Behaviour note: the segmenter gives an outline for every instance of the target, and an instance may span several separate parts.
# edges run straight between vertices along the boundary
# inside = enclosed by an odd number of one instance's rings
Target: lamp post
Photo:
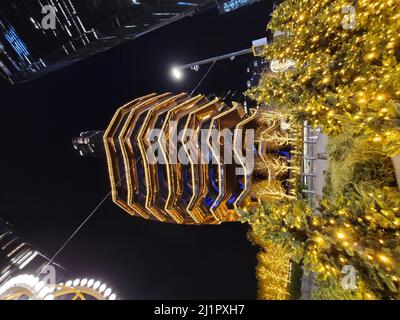
[[[179,66],[175,66],[171,68],[171,73],[172,77],[176,80],[181,80],[183,77],[183,71],[187,69],[198,71],[200,66],[206,64],[213,63],[227,59],[231,59],[232,60],[239,56],[240,56],[252,53],[256,56],[261,54],[265,45],[267,45],[267,38],[263,38],[252,41],[252,47],[238,51],[233,52],[198,61]]]

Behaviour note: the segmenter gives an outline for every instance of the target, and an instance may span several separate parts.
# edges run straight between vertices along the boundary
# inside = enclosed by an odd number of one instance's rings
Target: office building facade
[[[0,2],[0,80],[14,84],[31,80],[53,71],[60,69],[80,60],[111,48],[123,42],[134,39],[165,25],[214,6],[215,2],[210,0],[173,1],[169,0],[147,0],[143,1],[135,0],[9,0]]]
[[[0,218],[0,285],[10,279],[21,274],[26,274],[26,273],[38,275],[41,274],[42,269],[48,264],[49,258],[47,257],[20,236],[10,224]],[[55,272],[54,276],[59,279],[62,279],[63,271],[62,267],[52,262],[51,266]],[[46,269],[43,273],[48,273]]]

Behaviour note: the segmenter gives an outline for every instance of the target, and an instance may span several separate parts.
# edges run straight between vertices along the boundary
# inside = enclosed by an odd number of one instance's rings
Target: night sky
[[[80,157],[71,145],[71,139],[82,131],[105,129],[116,109],[123,104],[137,97],[153,92],[191,92],[209,66],[202,67],[198,72],[189,71],[180,83],[173,82],[168,71],[171,65],[189,62],[250,47],[252,40],[266,36],[266,27],[273,1],[263,1],[229,14],[220,16],[216,9],[180,21],[146,35],[135,41],[127,43],[33,82],[12,87],[0,87],[1,154],[0,197],[0,215],[11,223],[41,251],[51,256],[109,191],[109,183],[104,159]],[[99,210],[56,260],[66,268],[68,277],[93,277],[104,281],[112,287],[121,299],[253,299],[256,295],[255,269],[257,248],[253,247],[246,237],[248,226],[239,223],[216,226],[187,226],[157,223],[129,216],[108,199]],[[245,71],[247,59],[239,59],[233,62],[218,62],[197,92],[206,93],[220,93],[231,89],[244,90],[247,77]]]

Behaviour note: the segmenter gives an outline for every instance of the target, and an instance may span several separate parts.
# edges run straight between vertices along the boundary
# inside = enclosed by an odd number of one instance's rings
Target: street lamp
[[[174,66],[171,70],[172,77],[176,80],[181,80],[183,76],[183,70],[190,69],[196,71],[198,71],[201,65],[203,65],[227,59],[234,60],[236,57],[253,53],[254,56],[258,56],[262,53],[264,48],[267,44],[267,38],[263,38],[261,39],[257,39],[252,42],[252,47],[250,48],[214,57],[192,63],[187,64],[178,66]]]

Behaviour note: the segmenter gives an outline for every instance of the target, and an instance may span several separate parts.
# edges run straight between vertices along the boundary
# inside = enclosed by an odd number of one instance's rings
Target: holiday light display
[[[378,143],[383,146],[383,151],[389,155],[396,155],[400,153],[399,130],[400,68],[398,62],[400,41],[399,2],[391,0],[354,1],[335,0],[293,0],[283,2],[274,12],[269,27],[273,30],[281,30],[286,34],[279,37],[270,45],[265,48],[265,56],[268,60],[283,61],[294,61],[296,68],[291,71],[264,77],[259,91],[254,95],[259,101],[267,101],[286,113],[293,112],[312,121],[316,125],[323,125],[325,133],[342,132],[349,121],[359,132],[369,137],[371,142]],[[354,8],[355,14],[349,17],[341,11],[349,6]],[[345,23],[350,18],[354,19],[354,28],[346,28]]]
[[[0,300],[116,300],[116,296],[107,285],[93,279],[80,279],[70,280],[65,283],[50,285],[41,280],[37,277],[33,275],[19,275],[12,278],[0,286]]]
[[[263,245],[264,251],[258,254],[258,259],[259,263],[256,270],[257,278],[260,284],[258,291],[258,298],[265,300],[285,300],[290,298],[290,293],[289,289],[290,281],[290,257],[283,248],[272,243],[268,243]]]
[[[329,136],[330,167],[326,173],[325,195],[317,210],[311,210],[304,201],[287,199],[271,202],[265,202],[258,208],[248,208],[242,211],[242,218],[252,224],[252,231],[260,244],[269,239],[289,249],[291,259],[303,263],[306,270],[315,271],[319,285],[330,283],[331,293],[324,298],[340,297],[370,299],[377,298],[400,299],[400,245],[400,194],[390,158],[400,155],[400,3],[393,0],[288,0],[278,5],[269,24],[270,29],[283,31],[283,35],[265,48],[265,58],[269,60],[295,61],[296,67],[281,73],[265,74],[259,86],[248,93],[261,103],[274,106],[280,113],[289,115],[296,121],[308,120],[315,126],[320,126]],[[343,267],[347,265],[355,266],[357,273],[358,291],[344,295],[343,288],[339,285]]]

